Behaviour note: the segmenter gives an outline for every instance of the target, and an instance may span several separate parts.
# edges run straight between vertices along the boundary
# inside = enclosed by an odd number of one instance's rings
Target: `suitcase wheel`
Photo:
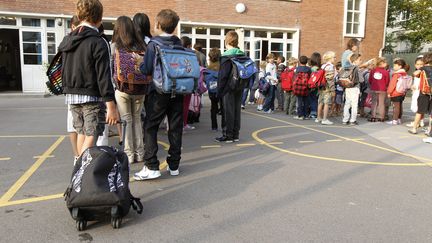
[[[77,220],[76,222],[76,226],[78,231],[83,231],[85,230],[87,225],[87,221],[85,220]]]
[[[114,218],[111,218],[111,223],[113,228],[115,229],[119,229],[121,227],[122,219],[123,218],[114,217],[116,218],[112,217]]]

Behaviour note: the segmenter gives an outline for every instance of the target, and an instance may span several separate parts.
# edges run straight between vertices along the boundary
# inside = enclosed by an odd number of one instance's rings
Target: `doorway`
[[[19,30],[13,29],[0,29],[0,92],[5,91],[22,91],[21,65],[20,56],[19,34]]]

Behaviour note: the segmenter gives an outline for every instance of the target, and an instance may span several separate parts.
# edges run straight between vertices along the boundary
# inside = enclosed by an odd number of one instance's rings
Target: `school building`
[[[333,50],[340,56],[344,50],[348,40],[353,37],[361,40],[360,51],[366,60],[379,55],[384,46],[386,11],[389,0],[240,0],[236,1],[226,0],[187,0],[171,1],[149,0],[101,0],[104,6],[104,17],[103,22],[107,35],[112,35],[113,24],[116,18],[121,15],[133,16],[137,12],[143,12],[149,15],[153,26],[155,17],[159,10],[166,8],[174,9],[181,18],[177,31],[178,36],[190,36],[194,43],[201,43],[205,52],[214,47],[224,49],[224,34],[230,30],[238,31],[240,38],[240,46],[254,61],[264,60],[267,54],[271,52],[286,57],[305,55],[310,56],[315,50],[322,54],[326,51]],[[0,91],[37,92],[44,92],[46,79],[45,72],[46,66],[55,54],[58,46],[65,35],[69,33],[69,20],[75,11],[76,0],[0,0]]]

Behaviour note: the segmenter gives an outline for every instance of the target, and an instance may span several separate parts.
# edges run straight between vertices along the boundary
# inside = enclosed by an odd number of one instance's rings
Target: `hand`
[[[420,75],[421,71],[422,70],[416,70],[413,74],[413,76],[417,77],[418,76]]]
[[[106,103],[107,108],[107,112],[106,119],[107,124],[111,125],[115,125],[120,119],[119,118],[119,114],[118,112],[115,104],[114,101],[111,101]]]

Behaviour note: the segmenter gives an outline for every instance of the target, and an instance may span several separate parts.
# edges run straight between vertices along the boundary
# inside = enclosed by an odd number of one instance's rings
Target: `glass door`
[[[42,29],[30,28],[32,29],[20,29],[21,51],[22,72],[22,76],[23,92],[40,92],[45,90],[45,82],[46,78],[45,73],[43,62],[43,47],[45,43],[44,36]]]

